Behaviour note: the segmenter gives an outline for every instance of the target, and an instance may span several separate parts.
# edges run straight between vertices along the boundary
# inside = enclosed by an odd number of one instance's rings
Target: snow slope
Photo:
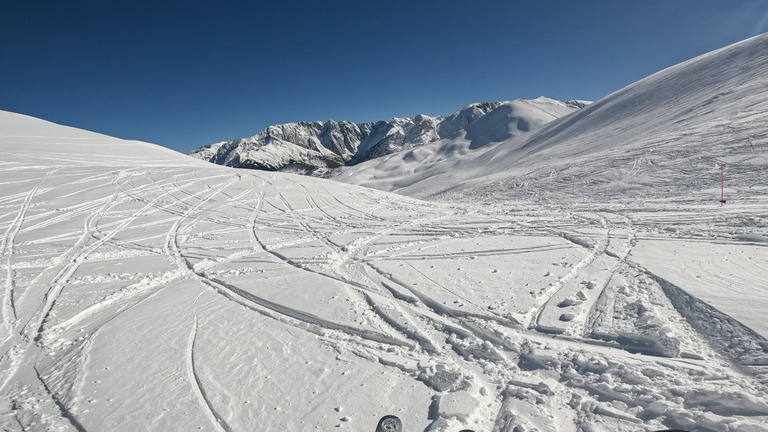
[[[4,163],[6,167],[16,165],[25,168],[31,164],[39,163],[60,166],[88,164],[95,164],[103,166],[115,166],[140,164],[159,167],[175,164],[182,164],[196,166],[201,166],[188,158],[182,157],[176,152],[153,144],[129,140],[123,140],[92,132],[56,124],[32,117],[0,110],[0,138],[3,144]]]
[[[482,110],[473,105],[456,112],[441,124],[440,135],[432,142],[413,148],[334,171],[330,177],[346,182],[388,191],[412,191],[421,186],[421,181],[432,177],[437,173],[443,173],[453,180],[455,175],[461,178],[461,172],[454,172],[458,168],[463,169],[465,163],[476,158],[492,149],[520,139],[530,132],[538,129],[558,118],[565,116],[585,107],[590,102],[579,101],[563,102],[541,97],[534,100],[518,100],[500,103]],[[407,187],[418,183],[414,189]],[[414,195],[421,197],[421,192]]]
[[[678,288],[723,313],[733,316],[752,332],[768,338],[765,316],[768,306],[764,283],[768,278],[768,257],[765,253],[768,235],[768,125],[768,35],[762,35],[679,64],[653,75],[527,135],[511,139],[470,160],[452,160],[398,171],[399,160],[390,165],[376,163],[351,168],[337,179],[418,197],[467,202],[532,201],[558,207],[565,211],[600,208],[620,209],[634,227],[643,227],[643,233],[633,235],[633,248],[628,258],[674,293]],[[720,163],[725,162],[725,194],[728,204],[720,208]],[[707,332],[728,335],[725,331],[698,321]],[[677,308],[684,314],[691,312],[689,307]]]
[[[602,200],[632,199],[638,196],[692,200],[719,199],[719,162],[726,162],[727,192],[734,200],[749,200],[753,194],[764,194],[768,164],[767,138],[768,96],[768,35],[762,35],[690,60],[652,75],[527,135],[512,138],[469,161],[461,161],[421,169],[420,176],[393,175],[379,165],[373,165],[340,176],[338,180],[421,197],[425,189],[432,196],[458,197],[481,194],[498,197],[540,196],[554,201],[587,193]]]
[[[765,218],[756,214],[753,237],[734,237],[732,220],[715,216],[703,223],[673,202],[629,205],[564,201],[551,206],[533,202],[498,201],[487,205],[428,202],[316,178],[215,166],[147,144],[123,141],[0,111],[0,233],[0,313],[0,422],[5,430],[103,431],[217,430],[234,431],[373,430],[382,414],[397,414],[409,430],[548,431],[632,431],[679,427],[700,431],[764,431],[768,422],[768,344],[764,336],[742,324],[744,311],[722,311],[679,287],[690,276],[655,272],[649,267],[683,246],[691,254],[692,232],[727,245],[755,265],[739,264],[754,277],[739,279],[741,297],[757,301],[767,268],[757,253]],[[729,269],[701,247],[702,273]],[[649,249],[639,246],[653,236]]]
[[[347,121],[307,122],[293,123],[271,126],[253,137],[223,142],[193,150],[191,156],[214,163],[234,167],[251,168],[275,171],[293,171],[321,176],[328,176],[333,174],[329,169],[352,165],[391,154],[410,150],[439,140],[466,135],[472,141],[471,148],[476,148],[532,130],[550,121],[583,107],[586,103],[581,101],[561,102],[541,97],[534,100],[518,100],[510,102],[478,103],[466,106],[449,117],[420,115],[410,118],[396,118],[386,121],[355,124]],[[478,125],[471,126],[477,120]]]
[[[701,56],[659,72],[602,99],[569,116],[563,117],[524,137],[510,140],[469,161],[454,161],[420,170],[417,175],[382,173],[377,164],[372,171],[341,176],[337,179],[420,197],[467,201],[523,199],[572,207],[588,204],[609,206],[619,202],[626,212],[637,208],[634,225],[653,225],[644,237],[635,237],[636,245],[629,257],[639,266],[723,312],[734,315],[751,330],[768,337],[765,318],[768,302],[763,281],[768,280],[765,251],[768,222],[768,125],[768,35],[762,35]],[[720,163],[725,162],[725,207],[720,208]]]

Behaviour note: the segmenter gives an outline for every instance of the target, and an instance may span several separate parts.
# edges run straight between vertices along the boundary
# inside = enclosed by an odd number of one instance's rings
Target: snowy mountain
[[[412,118],[395,118],[391,120],[356,124],[347,121],[307,122],[293,123],[271,126],[253,137],[223,142],[200,148],[190,152],[191,156],[221,165],[276,171],[296,171],[324,176],[328,174],[328,169],[356,164],[390,154],[411,149],[446,138],[452,138],[464,133],[472,134],[469,128],[476,120],[483,119],[480,125],[474,128],[478,141],[501,140],[535,129],[550,121],[583,107],[587,103],[579,101],[563,102],[543,98],[532,100],[518,100],[510,102],[482,103],[471,104],[448,117],[419,115]],[[489,127],[496,128],[491,136],[484,131]]]
[[[768,36],[763,35],[698,57],[654,74],[569,115],[562,117],[527,135],[511,138],[483,153],[438,164],[430,164],[428,158],[416,158],[420,164],[410,171],[404,154],[345,169],[338,180],[421,197],[425,191],[432,196],[459,197],[485,195],[496,199],[500,196],[539,196],[554,200],[586,193],[606,199],[676,197],[680,199],[703,200],[719,199],[720,162],[725,162],[726,192],[733,199],[749,199],[753,193],[763,193],[768,165],[768,125],[768,55]],[[442,141],[419,151],[426,153],[445,146],[466,144],[466,140]]]
[[[334,430],[373,431],[381,415],[396,414],[409,430],[458,431],[612,432],[680,428],[696,432],[763,432],[768,430],[768,265],[768,191],[763,172],[748,172],[764,161],[764,36],[702,57],[653,76],[526,137],[519,135],[518,106],[496,107],[465,126],[457,116],[457,135],[341,169],[343,176],[370,164],[391,188],[419,195],[418,187],[444,188],[430,202],[319,178],[214,165],[146,143],[125,141],[0,110],[0,428],[25,431],[275,431]],[[716,203],[719,172],[708,161],[702,174],[692,152],[707,160],[716,151],[726,158],[727,205]],[[684,91],[676,87],[698,76],[701,82]],[[643,153],[632,171],[624,164]],[[613,187],[600,181],[616,173]],[[410,159],[427,162],[413,166],[401,166]],[[644,110],[632,110],[630,94]],[[675,146],[657,140],[677,137]]]

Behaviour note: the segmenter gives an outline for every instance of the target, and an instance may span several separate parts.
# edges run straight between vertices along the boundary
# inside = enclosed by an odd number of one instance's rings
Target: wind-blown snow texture
[[[548,431],[638,431],[670,427],[701,431],[768,431],[768,327],[764,324],[768,270],[765,168],[766,57],[768,38],[763,36],[667,70],[613,95],[522,140],[517,151],[491,144],[480,149],[494,181],[463,185],[435,196],[456,199],[429,202],[312,177],[219,167],[144,143],[128,142],[0,111],[0,230],[1,330],[0,375],[0,422],[6,430],[124,431],[209,430],[228,431],[373,430],[380,415],[397,414],[409,430]],[[696,87],[686,90],[684,76],[699,77],[713,101],[702,108]],[[727,206],[720,208],[718,158],[726,158]],[[474,163],[469,157],[454,167],[452,174],[469,182]],[[635,112],[626,95],[659,98]],[[401,175],[402,189],[417,195],[428,182],[407,184],[411,177]],[[513,154],[537,164],[524,173]],[[455,139],[455,145],[468,147],[474,138]],[[436,189],[447,173],[430,179]]]
[[[478,103],[467,106],[448,117],[419,115],[412,118],[395,118],[391,120],[356,124],[347,121],[307,122],[293,123],[271,126],[253,137],[223,142],[193,150],[189,155],[203,160],[232,167],[251,168],[275,171],[292,171],[320,176],[329,176],[335,173],[331,170],[345,165],[353,165],[393,153],[410,150],[432,142],[467,135],[472,141],[472,149],[513,137],[537,128],[550,121],[579,109],[588,103],[579,101],[561,102],[541,97],[534,100],[518,100],[510,102]]]

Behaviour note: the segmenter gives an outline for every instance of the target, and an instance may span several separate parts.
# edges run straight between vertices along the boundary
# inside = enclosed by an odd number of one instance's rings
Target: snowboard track
[[[195,366],[195,348],[196,338],[199,326],[197,313],[195,311],[194,318],[194,323],[188,339],[187,360],[186,364],[188,376],[190,381],[193,385],[194,390],[200,401],[202,406],[206,409],[212,424],[219,430],[226,432],[232,432],[232,429],[218,412],[216,411],[210,398],[207,394],[201,382]]]

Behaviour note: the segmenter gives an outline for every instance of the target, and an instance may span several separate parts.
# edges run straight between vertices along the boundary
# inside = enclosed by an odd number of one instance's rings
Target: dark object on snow
[[[377,425],[376,432],[402,432],[402,423],[400,419],[396,416],[392,415],[387,415],[382,417]]]

